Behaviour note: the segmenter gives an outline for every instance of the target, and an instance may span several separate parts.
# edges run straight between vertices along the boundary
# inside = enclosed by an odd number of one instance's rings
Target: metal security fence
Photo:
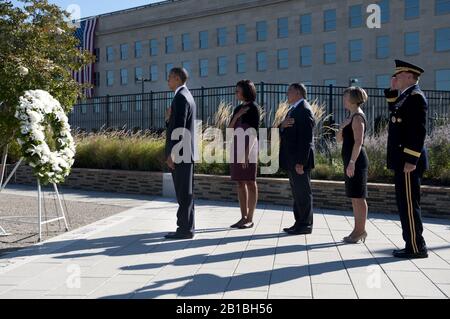
[[[81,131],[94,132],[103,129],[111,129],[115,130],[122,129],[139,130],[143,129],[160,130],[165,128],[164,118],[166,109],[170,106],[174,93],[168,91],[137,94],[96,97],[76,104],[69,116],[72,127]],[[214,117],[221,102],[230,103],[235,106],[239,104],[235,97],[235,86],[190,89],[197,103],[197,118],[206,124],[210,124],[214,121]],[[341,123],[347,115],[343,105],[343,92],[347,87],[331,86],[321,86],[309,85],[308,90],[308,98],[311,102],[315,100],[324,105],[332,123]],[[286,92],[289,84],[281,84],[257,83],[258,102],[264,109],[266,114],[263,126],[270,127],[273,122],[279,104],[286,100]],[[425,90],[429,103],[429,116],[428,123],[430,133],[435,125],[440,125],[449,121],[450,102],[450,91],[437,91]],[[369,129],[373,132],[380,125],[388,120],[388,107],[384,95],[383,89],[373,88],[365,88],[370,98],[364,110],[369,121]]]

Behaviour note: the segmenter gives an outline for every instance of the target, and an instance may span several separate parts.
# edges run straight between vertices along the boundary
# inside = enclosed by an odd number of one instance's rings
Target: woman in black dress
[[[367,233],[365,229],[368,211],[367,199],[367,183],[369,162],[364,145],[364,141],[367,124],[366,118],[362,110],[362,105],[368,101],[368,95],[364,90],[358,87],[352,87],[344,90],[344,106],[350,113],[349,117],[341,125],[337,137],[338,142],[343,143],[342,152],[343,163],[344,161],[346,195],[352,199],[352,203],[355,220],[355,224],[354,229],[351,234],[343,239],[345,243],[357,243],[360,241],[366,242]]]
[[[235,132],[235,133],[248,131],[248,137],[241,136],[241,145],[246,147],[238,148],[238,139],[239,135],[234,137],[232,147],[234,156],[231,158],[230,171],[232,180],[237,182],[237,189],[241,212],[241,220],[230,227],[234,228],[245,229],[254,227],[253,218],[256,207],[258,198],[258,190],[256,181],[258,157],[258,142],[257,133],[260,121],[260,114],[258,105],[255,103],[256,97],[256,87],[250,80],[242,80],[236,86],[236,98],[242,102],[233,112],[228,128],[236,129],[243,129]]]

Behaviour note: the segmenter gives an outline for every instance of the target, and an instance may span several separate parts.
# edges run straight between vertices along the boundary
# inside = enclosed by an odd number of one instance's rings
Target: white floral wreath
[[[63,182],[65,177],[69,175],[72,166],[74,162],[75,150],[75,144],[71,134],[68,119],[60,103],[47,92],[42,90],[29,90],[19,99],[19,103],[15,116],[20,121],[20,133],[17,140],[21,147],[22,153],[25,160],[33,169],[34,175],[44,184],[54,183],[57,184]],[[46,141],[45,129],[50,126],[54,134],[56,150],[52,151]]]

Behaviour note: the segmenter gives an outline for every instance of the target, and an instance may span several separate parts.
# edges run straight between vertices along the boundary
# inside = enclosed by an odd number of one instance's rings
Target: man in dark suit
[[[396,196],[403,233],[403,238],[406,243],[405,249],[395,250],[392,255],[399,258],[427,258],[428,254],[425,241],[422,235],[423,231],[420,202],[420,190],[422,176],[429,166],[427,152],[424,146],[427,133],[426,125],[428,105],[427,99],[418,84],[420,77],[424,72],[422,68],[407,62],[396,60],[396,68],[390,88],[384,91],[389,105],[390,115],[387,155],[387,166],[395,172],[395,182]]]
[[[195,214],[193,193],[194,181],[194,163],[197,158],[197,150],[195,138],[196,103],[186,85],[188,78],[188,74],[186,70],[182,68],[174,68],[169,72],[168,84],[169,88],[175,93],[172,103],[166,114],[166,141],[165,152],[167,165],[171,171],[176,193],[177,200],[179,207],[177,214],[177,222],[178,228],[176,232],[164,236],[169,239],[189,239],[194,237],[195,227]]]
[[[312,205],[313,199],[311,185],[311,171],[314,167],[313,136],[313,132],[315,125],[315,121],[310,104],[306,101],[307,95],[306,87],[302,84],[295,83],[290,85],[287,94],[290,107],[286,117],[280,126],[280,148],[279,159],[280,167],[287,171],[291,186],[294,203],[293,209],[296,222],[292,227],[283,230],[292,235],[311,234],[313,227],[313,214]]]

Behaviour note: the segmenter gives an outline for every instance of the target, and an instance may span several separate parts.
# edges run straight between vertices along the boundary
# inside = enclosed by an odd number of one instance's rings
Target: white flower
[[[29,72],[28,68],[27,68],[23,66],[19,66],[19,75],[21,76],[25,76],[29,74]]]
[[[55,34],[61,35],[65,33],[65,30],[62,29],[58,27],[55,32],[57,33]]]
[[[35,130],[31,132],[31,134],[34,140],[37,141],[43,141],[45,140],[45,136],[43,132],[39,130]]]
[[[35,111],[31,111],[27,114],[29,115],[29,119],[32,124],[36,123],[40,123],[43,119],[42,115]]]
[[[26,126],[21,126],[21,133],[24,135],[29,133],[29,128]]]
[[[66,176],[70,173],[70,169],[74,163],[74,158],[76,149],[68,121],[68,118],[59,102],[51,96],[48,92],[41,90],[31,90],[26,92],[19,100],[15,115],[20,121],[20,128],[23,135],[30,133],[31,136],[27,136],[19,137],[18,142],[22,146],[26,143],[31,143],[31,146],[24,150],[24,156],[32,167],[36,169],[40,172],[37,176],[43,179],[47,182],[56,183],[62,182]],[[54,132],[57,136],[58,150],[52,152],[45,140],[45,133],[46,126],[51,124],[46,122],[46,114],[52,114],[59,123],[60,129]],[[33,155],[37,157],[32,159]]]

